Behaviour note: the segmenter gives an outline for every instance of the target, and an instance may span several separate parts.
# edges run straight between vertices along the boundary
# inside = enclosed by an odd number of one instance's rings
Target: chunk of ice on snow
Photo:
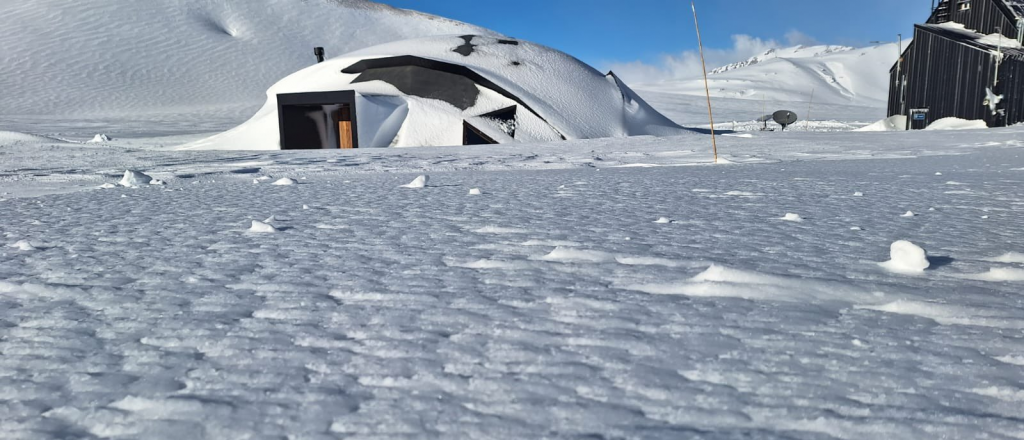
[[[861,192],[856,192],[852,195],[855,197],[862,197],[865,195]]]
[[[785,221],[796,222],[803,222],[804,220],[799,214],[791,213],[787,213],[786,215],[781,218],[781,220]]]
[[[668,224],[672,222],[669,218],[665,217],[661,217],[655,221],[654,222],[654,223],[663,224]]]
[[[126,170],[124,176],[118,183],[123,186],[128,187],[136,187],[148,184],[153,180],[152,177],[138,171]]]
[[[417,189],[426,187],[429,180],[429,176],[421,175],[416,178],[408,184],[401,186],[407,188],[412,188]]]
[[[109,142],[113,139],[112,138],[104,134],[96,134],[93,139],[87,141],[87,143],[92,144],[96,144]]]
[[[469,190],[469,195],[482,195],[482,191],[478,188],[473,188]]]
[[[290,178],[282,178],[272,183],[272,185],[283,186],[296,185],[297,183],[296,181]]]
[[[280,231],[273,226],[266,223],[255,220],[253,220],[252,225],[249,230],[250,232],[261,233],[272,233]]]
[[[911,211],[907,211],[906,213],[901,215],[901,217],[908,218],[917,216],[916,215],[915,213]]]
[[[885,269],[895,273],[906,274],[918,274],[930,267],[930,263],[927,257],[927,252],[922,248],[909,241],[902,240],[892,243],[890,250],[890,260],[879,264]]]
[[[105,189],[112,189],[117,187],[117,185],[109,183],[106,183],[102,185],[98,188]]]

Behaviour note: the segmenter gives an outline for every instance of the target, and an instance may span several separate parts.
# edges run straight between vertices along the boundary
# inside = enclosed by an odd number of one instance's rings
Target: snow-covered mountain
[[[800,45],[788,48],[773,48],[768,50],[761,54],[752,57],[746,60],[720,67],[709,72],[710,75],[719,74],[765,62],[777,58],[801,58],[818,57],[832,53],[849,51],[854,49],[853,47],[843,46],[813,46],[809,47]]]
[[[315,62],[313,47],[324,46],[329,57],[386,42],[433,35],[467,33],[494,35],[492,31],[451,20],[391,7],[364,0],[35,0],[2,2],[0,16],[0,115],[36,115],[72,117],[117,117],[143,115],[149,113],[219,114],[247,117],[263,103],[265,89],[283,77]]]
[[[899,55],[896,43],[858,49],[842,46],[800,46],[770,50],[744,61],[720,67],[708,73],[712,97],[763,100],[771,102],[797,102],[808,101],[813,90],[815,102],[831,104],[884,107],[887,99],[888,87],[888,71]],[[702,77],[635,86],[637,90],[690,95],[703,95],[705,91]]]

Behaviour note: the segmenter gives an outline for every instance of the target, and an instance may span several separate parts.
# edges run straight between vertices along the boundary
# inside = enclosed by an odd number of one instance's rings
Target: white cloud
[[[785,38],[789,46],[798,46],[796,45],[812,46],[821,44],[818,40],[797,30],[793,29],[785,34]]]
[[[676,79],[692,79],[702,76],[700,53],[695,50],[674,54],[663,54],[658,62],[649,64],[640,61],[607,63],[607,67],[628,83],[633,84],[651,83]],[[708,70],[748,59],[754,56],[762,54],[770,49],[784,46],[774,39],[765,40],[747,35],[734,35],[732,47],[723,49],[705,48],[705,54]],[[786,42],[791,46],[800,44],[809,45],[817,43],[815,39],[796,30],[792,30],[785,35]]]

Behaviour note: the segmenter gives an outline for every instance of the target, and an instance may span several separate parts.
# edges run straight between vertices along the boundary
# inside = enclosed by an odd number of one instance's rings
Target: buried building
[[[308,67],[280,81],[269,90],[267,104],[247,122],[227,132],[185,147],[199,149],[245,149],[249,150],[367,148],[491,144],[649,135],[664,136],[690,133],[656,111],[611,73],[604,75],[571,56],[543,46],[517,40],[477,36],[444,36],[397,42],[365,49]]]
[[[1024,122],[1024,5],[1024,0],[940,0],[927,22],[915,26],[914,40],[890,71],[889,116],[903,115],[908,117],[907,128],[922,128],[939,119],[953,117],[970,120],[984,120],[991,128]]]

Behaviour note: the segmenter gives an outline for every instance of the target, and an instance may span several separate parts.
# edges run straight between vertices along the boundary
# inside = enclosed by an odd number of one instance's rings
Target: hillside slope
[[[3,99],[0,103],[0,115],[32,115],[81,117],[114,117],[182,113],[247,117],[264,102],[264,91],[277,80],[314,62],[313,46],[324,46],[329,57],[380,43],[430,35],[468,33],[494,35],[492,31],[435,16],[398,9],[363,0],[33,0],[0,4],[0,83]]]
[[[896,43],[859,49],[837,46],[796,47],[784,49],[774,49],[746,61],[712,70],[708,76],[712,97],[760,100],[764,99],[770,102],[802,102],[808,100],[813,89],[816,103],[877,107],[884,107],[887,99],[888,87],[888,71],[895,62],[898,54]],[[646,91],[690,95],[703,95],[705,91],[702,77],[649,84],[636,85],[636,89]]]

